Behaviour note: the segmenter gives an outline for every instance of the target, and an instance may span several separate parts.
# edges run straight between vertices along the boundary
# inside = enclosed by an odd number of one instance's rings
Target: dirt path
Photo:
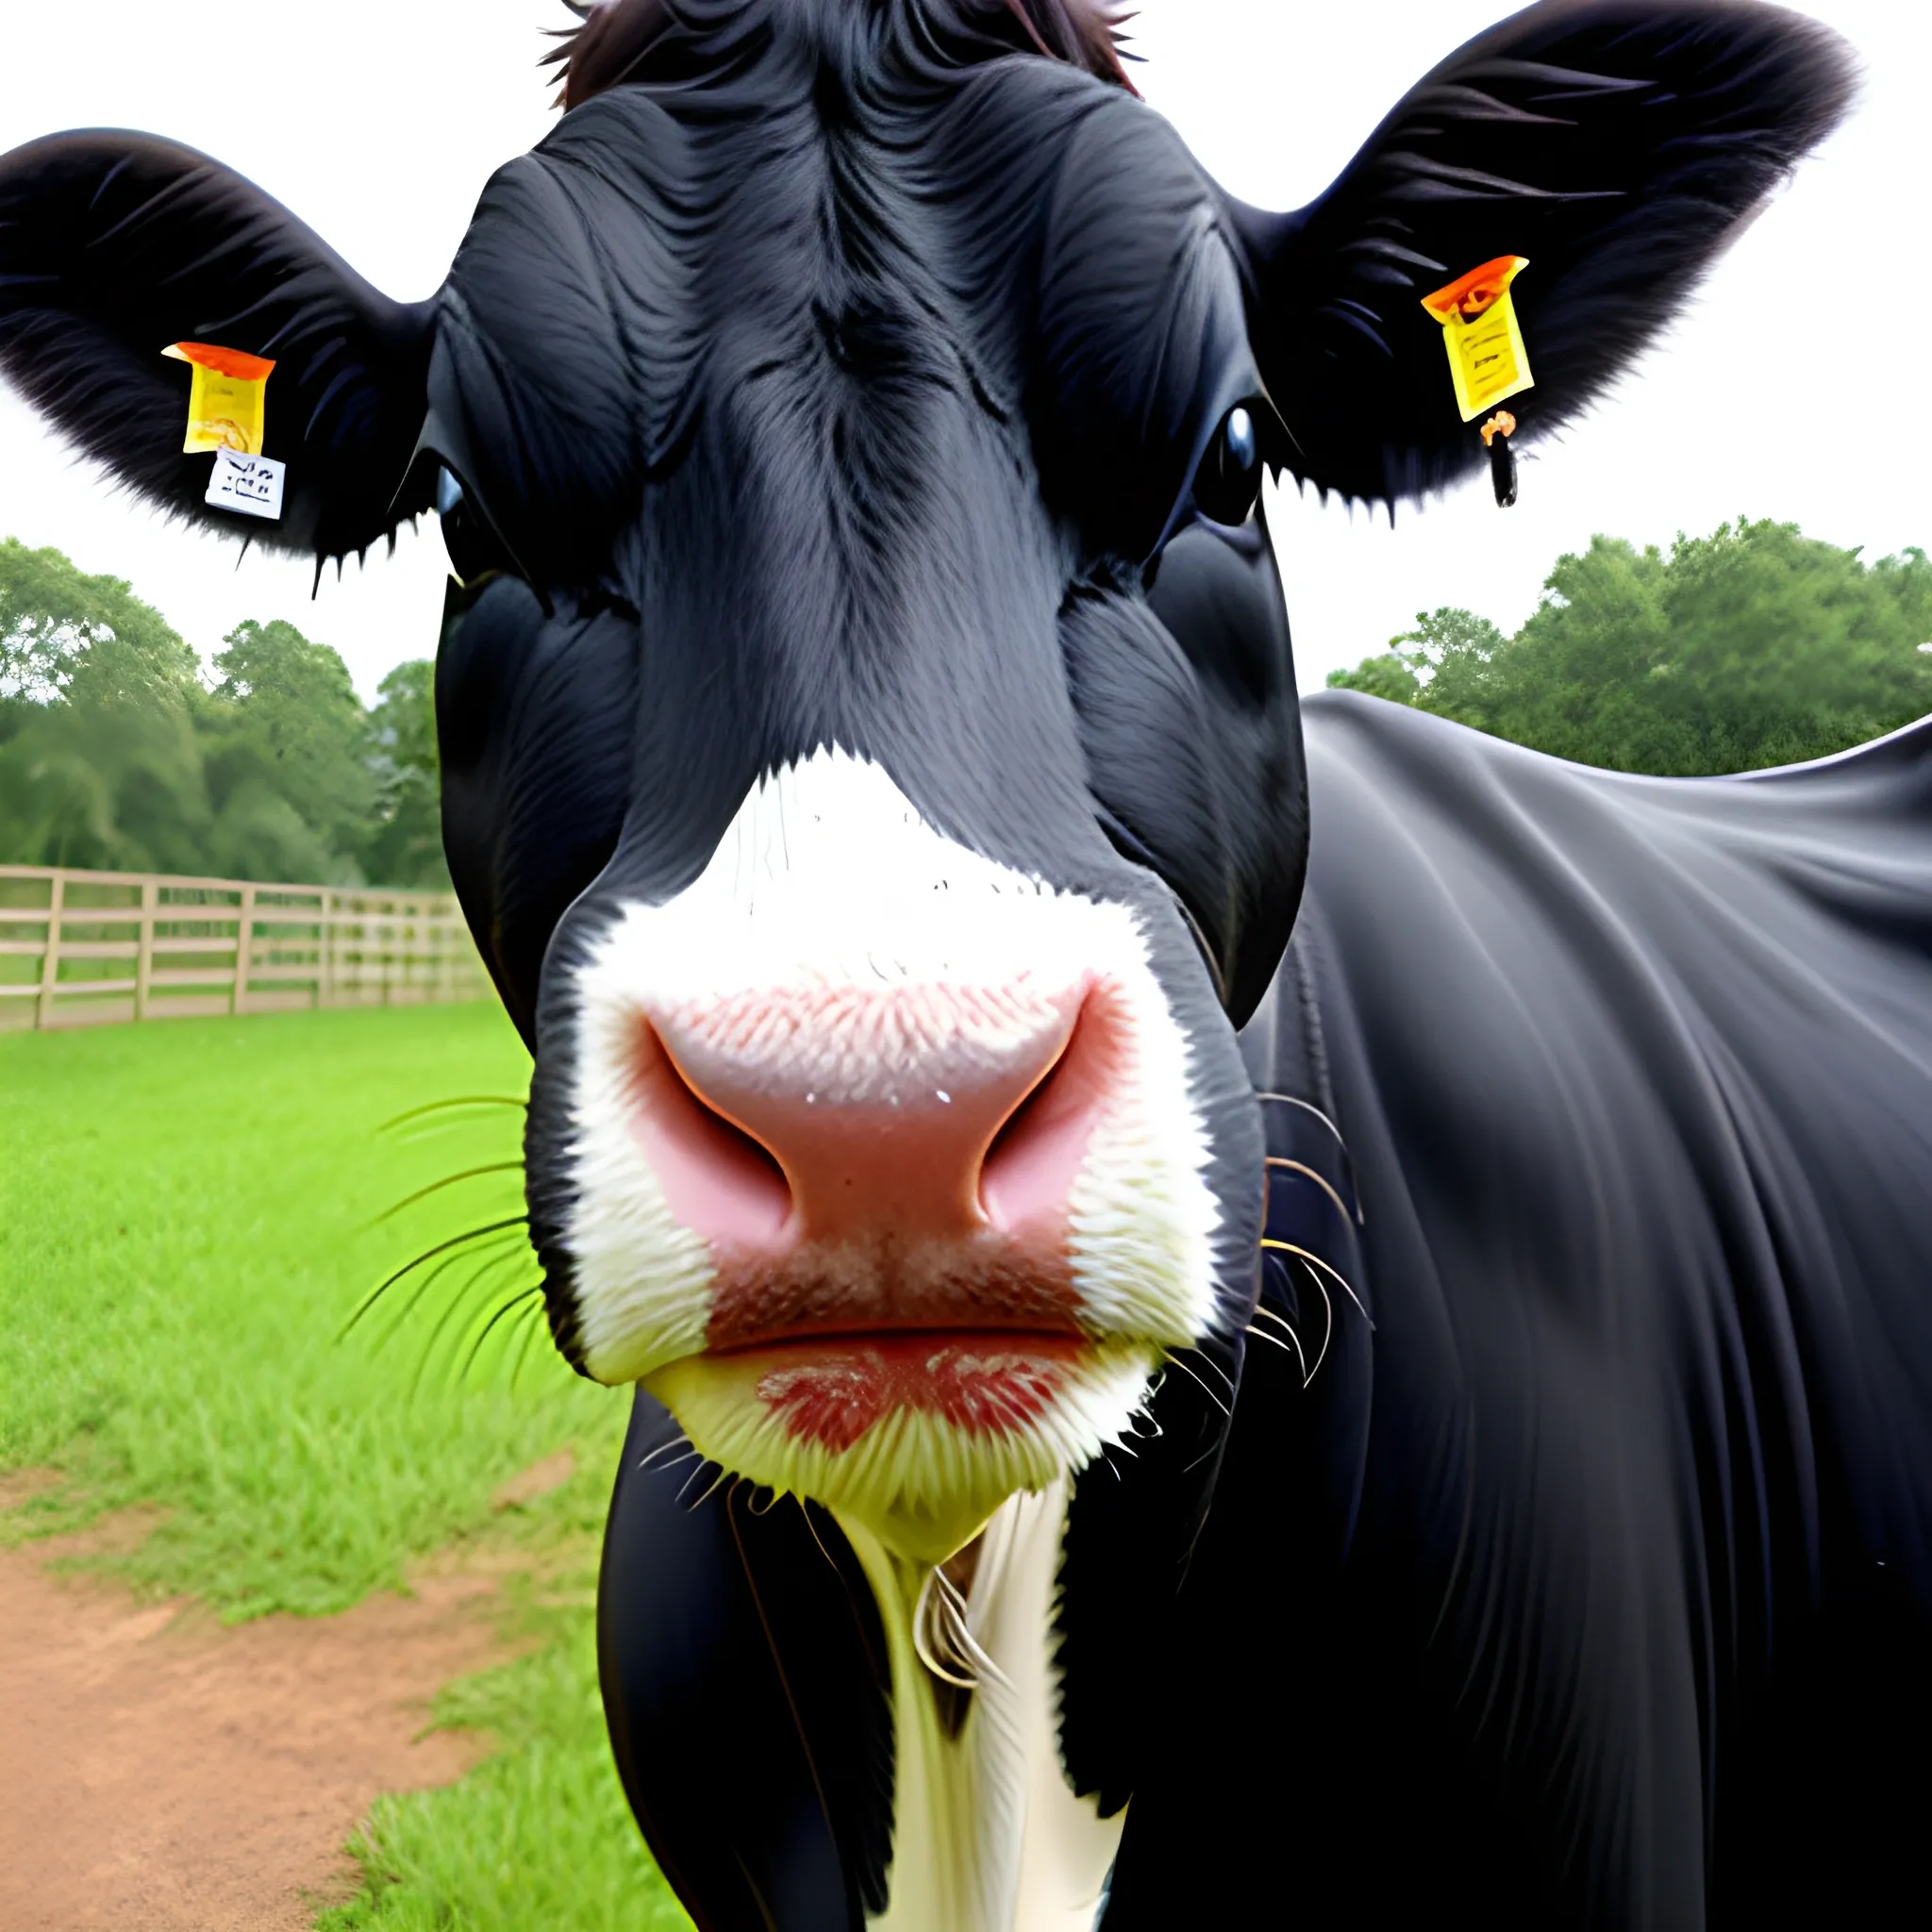
[[[0,1926],[10,1932],[286,1932],[308,1926],[321,1899],[345,1893],[353,1874],[341,1844],[376,1794],[450,1782],[475,1760],[478,1740],[446,1733],[416,1740],[438,1688],[497,1656],[486,1609],[494,1585],[485,1577],[426,1580],[414,1600],[382,1597],[324,1621],[276,1617],[227,1630],[192,1606],[137,1607],[106,1581],[49,1576],[50,1544],[0,1554]]]

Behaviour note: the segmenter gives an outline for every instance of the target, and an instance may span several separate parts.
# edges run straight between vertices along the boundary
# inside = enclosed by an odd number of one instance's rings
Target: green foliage
[[[0,859],[129,869],[200,870],[212,821],[194,727],[200,692],[195,657],[188,645],[120,579],[84,576],[58,550],[30,550],[10,538],[0,545]]]
[[[83,575],[58,550],[31,550],[10,537],[0,543],[0,698],[42,703],[71,691],[98,700],[143,696],[158,684],[192,686],[197,670],[193,654],[158,613],[133,597],[129,586],[117,578]]]
[[[1394,702],[1412,705],[1417,701],[1422,688],[1414,670],[1402,654],[1393,649],[1362,660],[1355,669],[1331,671],[1326,679],[1328,688],[1356,690]]]
[[[1332,684],[1372,691],[1580,763],[1666,774],[1717,774],[1797,762],[1840,751],[1932,712],[1932,656],[1919,648],[1932,639],[1932,562],[1917,548],[1868,566],[1857,552],[1805,538],[1793,525],[1742,521],[1698,540],[1680,536],[1668,554],[1599,536],[1585,553],[1559,558],[1539,608],[1512,638],[1467,611],[1446,608],[1419,617],[1417,628]]]
[[[251,847],[248,837],[273,841],[283,824],[305,828],[322,854],[354,855],[375,805],[375,783],[365,759],[367,722],[341,658],[326,645],[312,642],[288,623],[247,621],[228,634],[214,665],[221,678],[205,706],[204,744],[210,794],[232,841],[224,869],[260,877],[316,877],[275,870],[275,844]],[[290,809],[279,822],[263,808],[277,800]]]
[[[119,579],[86,576],[57,550],[33,551],[10,539],[0,544],[0,861],[201,874],[308,883],[447,884],[440,840],[431,666],[422,661],[391,672],[374,713],[364,713],[339,655],[285,622],[244,622],[225,638],[212,691],[204,685],[193,650]]]
[[[447,885],[448,877],[441,840],[439,764],[434,718],[433,664],[427,659],[408,661],[390,672],[378,688],[378,702],[369,720],[374,751],[372,765],[377,797],[375,827],[365,850],[365,864],[372,878]]]

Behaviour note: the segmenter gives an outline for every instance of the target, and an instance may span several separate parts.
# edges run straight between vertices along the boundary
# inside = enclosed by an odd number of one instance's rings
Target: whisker
[[[482,1095],[459,1097],[437,1101],[411,1108],[381,1124],[375,1130],[379,1134],[388,1133],[425,1117],[459,1108],[507,1108],[527,1110],[527,1100],[511,1096]]]
[[[839,1566],[824,1543],[809,1511],[803,1498],[794,1495],[793,1499],[820,1553],[836,1574]]]
[[[700,1507],[713,1496],[724,1484],[732,1479],[729,1472],[721,1468],[717,1476],[708,1489],[689,1507],[693,1510]],[[682,1502],[690,1486],[691,1478],[687,1478],[685,1485],[680,1489],[676,1500]],[[701,1457],[699,1467],[700,1474],[704,1465]]]
[[[1324,1193],[1346,1221],[1358,1221],[1358,1216],[1345,1205],[1336,1189],[1316,1171],[1303,1163],[1283,1157],[1267,1156],[1264,1164],[1268,1170],[1281,1170],[1293,1173],[1314,1182]]]
[[[478,1166],[440,1179],[415,1191],[383,1211],[364,1225],[363,1232],[387,1223],[409,1208],[452,1186],[475,1178],[499,1174],[523,1171],[525,1162],[520,1158]]]
[[[489,1256],[491,1264],[524,1246],[521,1235],[507,1230],[450,1253],[418,1281],[406,1306],[374,1345],[374,1352],[379,1352],[408,1322],[437,1281],[451,1270],[480,1255]],[[341,1339],[345,1339],[349,1330],[345,1328]],[[350,1325],[360,1317],[360,1311]]]
[[[703,1458],[700,1452],[689,1444],[685,1443],[680,1445],[683,1451],[681,1455],[674,1457],[662,1466],[665,1473],[673,1472],[683,1463],[689,1461],[702,1464]]]
[[[1165,1358],[1173,1365],[1179,1368],[1194,1381],[1210,1402],[1231,1423],[1231,1409],[1220,1400],[1205,1381],[1189,1367],[1176,1352],[1170,1350]]]
[[[490,1335],[503,1319],[541,1293],[541,1284],[532,1284],[498,1307],[482,1327],[470,1348],[457,1378],[458,1383],[465,1382]]]
[[[1307,1386],[1311,1384],[1325,1359],[1325,1356],[1332,1338],[1334,1322],[1332,1302],[1319,1275],[1309,1269],[1309,1278],[1322,1297],[1324,1310],[1324,1331],[1321,1348],[1313,1367],[1308,1370]]]
[[[512,1254],[504,1254],[485,1262],[458,1293],[450,1297],[431,1331],[411,1384],[408,1399],[412,1405],[420,1392],[424,1379],[435,1358],[438,1345],[453,1317],[467,1310],[466,1306],[484,1282],[508,1265],[514,1265],[518,1257]]]
[[[1273,1091],[1257,1091],[1255,1097],[1258,1100],[1297,1108],[1314,1116],[1331,1134],[1339,1144],[1345,1148],[1346,1144],[1338,1126],[1324,1111],[1306,1100]]]
[[[389,1289],[425,1263],[453,1249],[510,1228],[527,1225],[527,1214],[521,1214],[483,1225],[450,1238],[424,1251],[383,1280],[364,1299],[350,1317],[337,1340],[344,1339]]]
[[[1306,1100],[1277,1092],[1265,1091],[1257,1093],[1257,1099],[1297,1108],[1313,1116],[1334,1138],[1347,1170],[1349,1187],[1357,1199],[1351,1217],[1359,1225],[1365,1225],[1365,1218],[1359,1204],[1360,1191],[1347,1142],[1335,1122],[1324,1111]]]
[[[1232,1374],[1214,1360],[1199,1345],[1191,1345],[1183,1352],[1192,1355],[1202,1363],[1214,1371],[1225,1384],[1230,1400],[1236,1392],[1236,1383]]]
[[[1291,1325],[1283,1318],[1274,1315],[1272,1311],[1257,1308],[1257,1315],[1269,1315],[1283,1330],[1288,1339],[1284,1341],[1251,1324],[1247,1331],[1251,1335],[1293,1355],[1303,1377],[1304,1389],[1307,1387],[1312,1378],[1297,1334]]]
[[[1365,1306],[1346,1279],[1330,1264],[1318,1256],[1296,1245],[1264,1237],[1260,1243],[1262,1249],[1288,1253],[1328,1274],[1343,1291],[1374,1330],[1375,1324]]]
[[[661,1457],[675,1452],[686,1452],[694,1453],[688,1440],[680,1432],[672,1436],[644,1456],[633,1466],[636,1472],[641,1473],[650,1469]]]
[[[545,1306],[541,1301],[533,1310],[530,1318],[524,1323],[524,1334],[518,1349],[517,1358],[511,1373],[509,1387],[510,1393],[514,1396],[520,1384],[520,1378],[528,1357],[531,1344],[538,1333],[547,1329]]]

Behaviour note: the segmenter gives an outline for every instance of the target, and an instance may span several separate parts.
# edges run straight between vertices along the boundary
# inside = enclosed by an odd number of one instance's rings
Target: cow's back
[[[1312,1922],[1641,1925],[1877,1923],[1927,1795],[1918,1742],[1932,1713],[1932,721],[1842,759],[1749,779],[1664,781],[1569,766],[1378,700],[1335,692],[1307,708],[1313,858],[1303,915],[1282,978],[1245,1041],[1278,1156],[1270,1232],[1318,1261],[1274,1250],[1227,1468],[1190,1591],[1208,1631],[1258,1601],[1248,1695],[1201,1703],[1175,1755],[1249,1759],[1256,1774],[1216,1809],[1171,1790],[1139,1807],[1190,1839],[1209,1831]]]

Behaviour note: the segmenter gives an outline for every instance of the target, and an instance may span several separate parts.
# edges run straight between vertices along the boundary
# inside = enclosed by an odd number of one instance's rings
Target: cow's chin
[[[911,1562],[940,1563],[972,1541],[1008,1496],[1047,1489],[1130,1434],[1159,1353],[1148,1343],[1024,1333],[917,1332],[833,1337],[685,1357],[649,1374],[643,1385],[673,1412],[695,1449],[726,1471],[780,1493],[812,1500],[862,1525],[893,1554]]]

